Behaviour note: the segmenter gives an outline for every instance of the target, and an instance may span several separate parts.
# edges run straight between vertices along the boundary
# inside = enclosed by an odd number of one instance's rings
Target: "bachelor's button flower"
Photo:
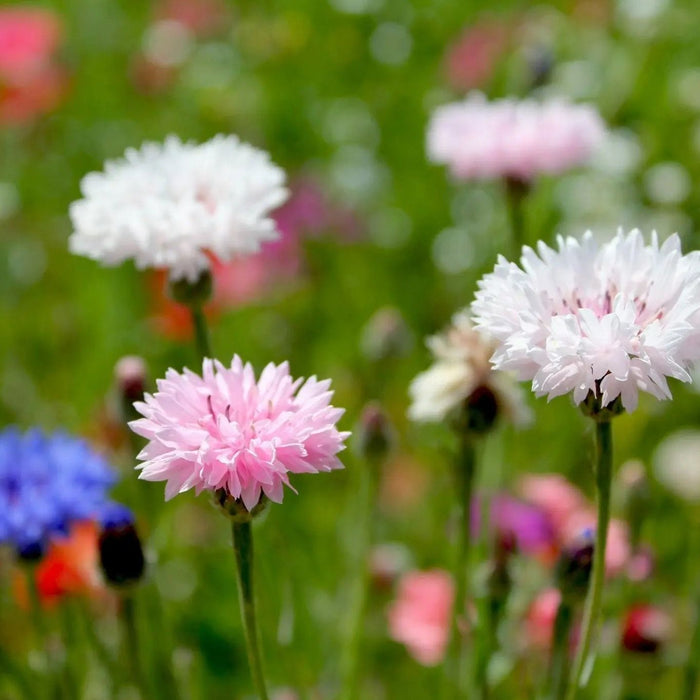
[[[475,402],[483,401],[485,394],[492,398],[494,418],[501,415],[514,424],[521,425],[529,421],[529,411],[517,386],[507,374],[492,369],[489,359],[497,347],[474,328],[468,314],[462,311],[454,315],[450,326],[444,333],[428,338],[427,344],[435,360],[431,367],[414,378],[409,389],[412,400],[408,413],[410,418],[417,421],[442,421],[453,411],[473,397]]]
[[[240,141],[235,135],[220,135],[202,144],[184,143],[174,136],[169,136],[163,144],[146,143],[139,149],[127,149],[124,159],[106,162],[104,171],[87,174],[81,182],[82,198],[71,205],[70,214],[74,229],[70,239],[71,252],[97,260],[106,265],[116,265],[132,258],[137,268],[167,268],[173,282],[185,278],[192,284],[210,265],[210,254],[223,261],[258,252],[262,242],[277,239],[278,232],[269,212],[287,198],[284,172],[270,161],[268,154]]]
[[[222,491],[228,496],[239,500],[251,512],[263,495],[275,502],[282,502],[284,484],[289,485],[289,473],[315,473],[343,467],[337,456],[350,433],[337,431],[336,424],[344,411],[331,405],[330,380],[292,379],[287,363],[267,365],[257,381],[252,366],[234,355],[230,368],[208,358],[203,361],[203,377],[187,369],[181,374],[171,368],[157,383],[158,390],[134,406],[144,417],[130,423],[131,428],[150,442],[138,456],[142,461],[140,478],[149,481],[166,481],[166,500],[193,487],[198,495],[203,490]]]
[[[496,339],[498,346],[492,358],[494,368],[514,371],[520,380],[531,380],[534,393],[550,398],[570,393],[578,405],[591,394],[604,408],[620,397],[625,410],[634,410],[641,390],[663,400],[672,397],[666,378],[672,377],[689,383],[688,369],[692,361],[700,359],[700,251],[682,255],[678,235],[671,236],[660,246],[655,232],[648,246],[638,229],[626,234],[621,231],[610,241],[600,247],[588,231],[581,240],[559,237],[556,251],[540,241],[535,251],[525,246],[521,260],[522,268],[500,256],[494,271],[482,279],[472,307],[476,327]]]
[[[447,165],[454,177],[465,180],[478,179],[507,178],[527,183],[539,175],[561,173],[585,162],[602,140],[605,133],[604,124],[594,107],[586,105],[574,105],[561,98],[544,101],[505,99],[489,102],[481,93],[472,93],[463,101],[438,107],[432,116],[428,131],[428,155],[433,162]]]
[[[31,430],[23,434],[12,427],[0,433],[0,543],[10,544],[20,553],[27,551],[42,552],[52,536],[67,533],[73,523],[98,517],[108,502],[108,490],[116,480],[115,475],[103,457],[92,450],[84,441],[59,432],[47,436],[38,430]]]

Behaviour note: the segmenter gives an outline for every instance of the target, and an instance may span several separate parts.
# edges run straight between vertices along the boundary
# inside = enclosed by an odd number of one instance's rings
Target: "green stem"
[[[567,676],[566,672],[571,628],[573,619],[573,607],[567,600],[562,600],[559,605],[554,623],[552,649],[549,672],[547,697],[553,700],[562,700],[565,696],[567,685]]]
[[[342,685],[343,691],[341,696],[342,700],[355,700],[358,696],[362,642],[368,594],[369,574],[368,562],[372,543],[372,532],[373,516],[377,492],[377,481],[376,476],[380,465],[374,460],[370,460],[360,471],[360,486],[355,520],[358,524],[356,561],[353,568],[355,572],[350,607],[348,633],[342,667]]]
[[[0,646],[0,674],[2,678],[8,680],[10,684],[15,686],[26,700],[35,700],[36,696],[36,692],[29,680],[24,669],[13,661],[4,649]]]
[[[85,604],[81,604],[80,609],[81,617],[83,621],[83,628],[89,644],[95,655],[98,661],[108,675],[108,697],[113,700],[117,697],[117,688],[119,684],[120,670],[117,664],[95,629],[93,621]]]
[[[200,359],[209,358],[213,357],[212,353],[210,339],[205,315],[201,305],[193,305],[189,307],[193,324],[195,336],[195,343]]]
[[[260,700],[268,700],[259,647],[254,590],[252,522],[248,520],[240,522],[234,520],[232,524],[233,546],[236,558],[239,599],[244,628],[250,671]]]
[[[447,697],[457,699],[463,697],[465,692],[462,665],[464,655],[464,644],[463,617],[468,609],[470,572],[469,565],[471,538],[471,509],[476,459],[474,445],[470,436],[462,434],[460,447],[455,466],[455,475],[460,516],[456,557],[454,570],[455,594],[448,652],[445,668],[447,681]]]
[[[610,514],[610,497],[612,477],[612,432],[610,418],[600,416],[596,421],[596,469],[595,473],[597,489],[598,511],[593,568],[584,610],[580,641],[574,663],[566,700],[574,700],[582,683],[581,676],[587,663],[592,664],[594,658],[588,659],[589,652],[600,609],[605,576],[605,557]]]
[[[527,243],[525,227],[524,205],[524,201],[530,187],[528,183],[508,176],[505,180],[506,201],[507,200],[510,217],[511,231],[511,244],[512,254],[515,260],[519,259],[523,245]]]
[[[698,553],[698,537],[699,525],[696,517],[691,521],[689,530],[690,538],[688,549],[687,567],[689,575],[688,580],[692,582],[693,578],[697,578],[692,592],[693,583],[689,587],[689,592],[695,599],[695,604],[693,626],[693,632],[683,677],[683,683],[681,700],[694,700],[698,683],[698,677],[700,673],[700,579],[695,572],[695,564]]]
[[[140,636],[138,628],[138,620],[133,593],[127,592],[122,595],[120,612],[124,631],[124,639],[125,655],[128,663],[131,676],[133,682],[141,691],[144,698],[150,697],[141,664],[141,653]]]

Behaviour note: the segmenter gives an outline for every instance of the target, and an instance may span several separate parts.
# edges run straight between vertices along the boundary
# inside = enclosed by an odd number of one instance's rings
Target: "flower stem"
[[[368,562],[372,541],[372,528],[374,507],[376,502],[377,480],[376,476],[379,465],[372,460],[360,470],[360,485],[357,503],[357,515],[355,519],[358,524],[357,549],[354,568],[355,572],[351,594],[348,630],[342,670],[342,685],[343,691],[341,696],[342,700],[357,700],[360,677],[360,665],[365,613],[367,605],[369,574]]]
[[[566,672],[570,635],[573,618],[573,609],[571,603],[563,598],[559,605],[554,623],[552,649],[549,672],[547,697],[551,700],[562,700],[565,696],[567,685],[567,677]]]
[[[459,452],[455,465],[455,476],[460,517],[457,548],[454,571],[455,593],[449,645],[445,669],[447,680],[447,697],[456,698],[464,697],[464,681],[462,667],[462,660],[464,656],[464,642],[463,617],[466,613],[469,596],[469,582],[470,576],[469,565],[471,538],[471,511],[475,464],[475,451],[471,436],[462,434]]]
[[[578,691],[584,666],[593,661],[588,659],[589,652],[600,609],[605,575],[605,557],[610,514],[610,497],[612,477],[612,431],[610,418],[606,416],[599,416],[596,421],[596,468],[595,473],[597,490],[598,510],[593,568],[584,610],[580,641],[574,663],[566,700],[574,700]]]
[[[506,199],[510,216],[512,256],[517,260],[521,253],[522,246],[527,243],[526,238],[524,210],[524,200],[530,188],[529,184],[516,178],[506,177],[505,182]]]
[[[138,627],[138,623],[134,598],[132,593],[127,592],[122,596],[120,610],[122,623],[124,628],[124,641],[125,655],[127,659],[131,676],[134,683],[141,691],[144,697],[149,697],[148,689],[146,683],[141,663],[140,637]]]
[[[249,519],[242,522],[234,520],[232,524],[233,546],[236,558],[239,599],[244,628],[250,671],[260,700],[268,700],[268,696],[265,683],[259,646],[254,593],[252,524]]]
[[[211,358],[212,354],[210,339],[205,315],[201,305],[194,304],[189,306],[195,335],[195,343],[200,359]]]
[[[693,700],[696,692],[700,670],[700,577],[697,577],[694,564],[697,560],[698,552],[698,531],[699,525],[697,519],[692,518],[689,529],[688,564],[687,568],[689,575],[689,595],[694,596],[694,607],[693,632],[683,677],[683,682],[681,700]]]

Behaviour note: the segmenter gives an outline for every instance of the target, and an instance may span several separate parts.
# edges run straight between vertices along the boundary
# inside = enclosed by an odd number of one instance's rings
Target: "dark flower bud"
[[[118,392],[123,402],[127,404],[131,404],[135,401],[139,401],[143,399],[145,389],[147,373],[146,364],[143,358],[133,355],[128,355],[119,359],[114,368],[114,373]]]
[[[413,343],[413,337],[404,319],[399,310],[393,307],[384,307],[375,312],[364,327],[361,338],[361,348],[363,353],[369,360],[376,361],[398,357],[405,354],[411,347]]]
[[[29,565],[37,563],[42,559],[46,551],[46,547],[44,542],[40,540],[32,540],[18,545],[16,549],[16,554],[18,559],[21,563]]]
[[[169,280],[168,285],[168,293],[173,300],[184,305],[191,307],[200,307],[210,300],[212,295],[213,283],[211,272],[208,270],[203,270],[195,281],[191,282],[186,278],[182,278],[175,280]]]
[[[592,568],[594,552],[594,546],[593,531],[585,530],[577,539],[566,547],[561,553],[555,569],[555,580],[564,600],[575,600],[585,597]]]
[[[546,84],[550,79],[554,64],[554,57],[550,49],[544,46],[539,45],[531,48],[527,55],[527,63],[529,68],[531,81],[531,88],[540,87]]]
[[[393,429],[388,418],[379,404],[374,401],[366,405],[362,412],[356,433],[357,437],[357,451],[364,458],[373,462],[379,462],[386,458],[393,446],[394,441]]]
[[[461,416],[457,417],[457,427],[462,433],[484,434],[493,428],[499,416],[500,408],[497,397],[493,390],[488,385],[480,385],[467,397],[462,406]]]
[[[648,654],[656,653],[668,640],[672,631],[672,625],[671,620],[667,613],[660,609],[649,605],[640,605],[632,608],[627,612],[623,625],[622,642],[623,648],[632,652]]]
[[[110,504],[103,514],[101,521],[101,532],[99,538],[99,550],[101,567],[106,581],[113,586],[124,586],[138,582],[143,576],[145,568],[145,559],[140,539],[135,527],[133,515],[129,509],[119,504]]]

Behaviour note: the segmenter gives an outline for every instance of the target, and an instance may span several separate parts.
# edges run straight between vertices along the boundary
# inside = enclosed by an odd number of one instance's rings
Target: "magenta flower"
[[[291,379],[287,361],[280,365],[268,364],[257,381],[252,367],[235,355],[229,369],[216,360],[204,359],[202,377],[187,369],[181,374],[171,368],[157,384],[158,390],[154,395],[146,394],[144,402],[135,402],[135,408],[145,417],[129,423],[133,431],[150,441],[138,456],[142,461],[140,478],[149,481],[166,481],[166,500],[193,487],[198,495],[203,490],[223,490],[252,510],[263,494],[276,503],[283,500],[283,485],[290,486],[289,473],[315,473],[343,467],[337,456],[350,433],[337,431],[336,423],[345,411],[331,406],[330,380]]]

